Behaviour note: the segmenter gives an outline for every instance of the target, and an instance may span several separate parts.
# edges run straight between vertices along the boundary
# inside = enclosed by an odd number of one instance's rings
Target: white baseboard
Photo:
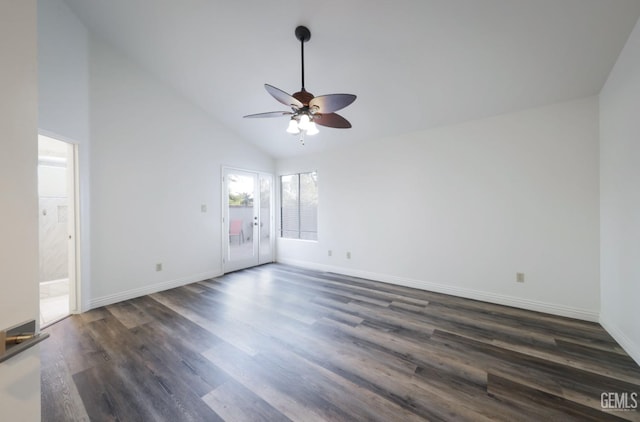
[[[279,263],[297,266],[320,271],[330,272],[377,281],[435,292],[502,305],[588,321],[593,322],[599,322],[599,313],[594,311],[557,304],[537,301],[454,286],[377,273],[325,265],[303,261],[283,259],[277,259]]]
[[[600,324],[616,341],[639,366],[640,364],[640,345],[637,344],[632,340],[622,331],[605,315],[601,314],[599,322]]]
[[[89,309],[92,309],[131,299],[142,296],[155,293],[196,282],[224,275],[222,271],[215,271],[213,272],[203,273],[155,284],[145,286],[109,295],[91,299],[89,303]]]

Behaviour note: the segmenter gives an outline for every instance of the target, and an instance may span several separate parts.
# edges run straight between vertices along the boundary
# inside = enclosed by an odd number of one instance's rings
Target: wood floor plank
[[[391,329],[398,329],[407,330],[426,337],[432,333],[436,326],[426,321],[416,318],[411,315],[403,315],[394,310],[383,307],[379,307],[362,302],[358,302],[352,301],[345,304],[322,297],[323,298],[315,298],[312,303],[359,317],[368,322],[373,323],[380,323],[385,325]]]
[[[336,405],[349,415],[349,420],[361,420],[368,421],[381,420],[385,421],[400,420],[405,422],[424,421],[422,417],[383,397],[366,388],[359,385],[295,353],[288,348],[278,347],[273,347],[259,356],[262,359],[266,359],[281,367],[285,367],[303,376],[305,380],[304,384],[308,388],[312,388],[315,394],[320,396],[325,400]]]
[[[141,403],[130,396],[129,388],[125,385],[124,376],[117,368],[110,368],[94,367],[73,375],[74,381],[78,387],[87,412],[91,421],[122,421],[131,420],[150,421],[160,416],[153,404],[149,405]],[[42,419],[54,421],[57,419],[44,419],[44,414]]]
[[[223,317],[216,316],[205,307],[205,310],[195,308],[194,303],[199,296],[194,296],[185,300],[184,298],[177,299],[175,294],[170,295],[164,292],[151,295],[155,300],[199,325],[225,341],[234,345],[245,352],[251,355],[258,354],[260,333],[254,332],[249,328],[241,330],[236,327],[224,323]]]
[[[556,396],[568,398],[576,402],[596,409],[600,409],[600,393],[609,391],[630,392],[638,391],[639,383],[631,383],[604,375],[590,372],[571,366],[515,352],[479,342],[452,334],[436,331],[432,339],[434,345],[438,344],[449,353],[461,357],[465,356],[488,373],[508,379],[535,390],[544,392]]]
[[[114,317],[93,321],[88,325],[91,335],[99,341],[113,358],[111,365],[92,368],[92,381],[98,376],[104,381],[104,395],[109,398],[110,409],[117,414],[119,420],[150,420],[165,418],[174,420],[197,421],[214,413],[193,392],[190,386],[180,375],[169,360],[164,360],[154,353],[156,345],[145,343],[123,325]],[[85,400],[86,388],[80,390],[84,403],[92,401]],[[82,380],[84,372],[74,376]],[[137,415],[142,419],[131,418],[130,414]]]
[[[132,299],[134,300],[119,303],[107,306],[106,309],[114,316],[127,328],[133,328],[147,323],[153,320],[151,316],[138,307],[136,307],[134,303],[140,299]]]
[[[300,421],[322,421],[331,420],[329,410],[323,406],[315,407],[310,407],[296,397],[284,393],[269,382],[269,379],[262,376],[260,369],[251,359],[240,350],[236,349],[231,345],[221,344],[203,353],[205,357],[223,370],[239,383],[249,389],[257,396],[269,403],[282,414],[293,420]]]
[[[179,377],[188,387],[195,394],[200,397],[208,393],[228,380],[225,374],[203,357],[201,353],[195,352],[180,340],[167,339],[164,335],[158,336],[157,333],[163,331],[157,328],[158,324],[150,323],[144,326],[134,328],[132,332],[139,340],[148,344],[161,344],[162,347],[155,348],[154,353],[160,360],[164,364],[171,368],[172,377]]]
[[[300,331],[296,333],[290,332],[283,335],[283,341],[288,341],[285,345],[296,353],[361,386],[367,388],[405,408],[429,420],[461,420],[478,421],[487,419],[477,412],[458,405],[452,396],[421,382],[413,376],[416,366],[390,355],[349,344],[344,338],[324,334],[316,336]],[[297,346],[304,343],[304,347]]]
[[[203,401],[208,405],[221,417],[225,420],[241,422],[290,422],[291,420],[274,408],[251,391],[233,380],[229,380],[203,397]]]
[[[163,305],[149,296],[137,299],[134,303],[136,307],[143,309],[150,316],[150,322],[146,323],[145,326],[153,324],[154,330],[158,335],[163,334],[166,341],[179,344],[196,352],[200,352],[208,349],[212,347],[220,341],[218,337],[202,327]]]
[[[444,352],[434,347],[425,347],[425,343],[405,337],[399,337],[394,333],[380,331],[365,325],[361,325],[357,327],[350,327],[334,323],[330,320],[324,320],[321,324],[329,325],[334,329],[343,331],[347,336],[369,348],[375,348],[403,359],[417,367],[434,366],[454,377],[464,378],[468,382],[486,388],[487,371],[478,365],[468,363],[448,351]]]
[[[599,324],[476,301],[353,277],[272,263],[115,304],[68,318],[45,329],[52,337],[41,345],[43,421],[317,421],[572,421],[621,420],[640,421],[639,409],[602,409],[601,394],[611,392],[622,394],[640,393],[640,368]]]
[[[501,397],[506,400],[516,402],[525,407],[527,414],[536,420],[566,421],[585,422],[590,421],[594,422],[617,421],[625,420],[613,414],[598,411],[563,398],[539,391],[534,389],[498,376],[490,374],[488,382],[488,391],[492,394]]]
[[[112,359],[107,352],[89,333],[87,325],[82,321],[81,317],[73,317],[67,318],[47,328],[45,331],[50,333],[55,340],[51,344],[52,346],[59,341],[59,347],[64,353],[65,362],[69,369],[71,375],[95,366],[106,364]]]
[[[42,418],[46,420],[69,421],[90,421],[83,403],[66,361],[65,344],[63,340],[66,336],[62,332],[64,324],[60,323],[49,328],[50,337],[48,347],[49,353],[43,354],[41,360],[41,386]]]

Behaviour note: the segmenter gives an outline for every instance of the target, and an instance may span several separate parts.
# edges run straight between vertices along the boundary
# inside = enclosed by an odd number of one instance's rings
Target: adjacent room
[[[13,420],[42,421],[286,421],[529,421],[640,420],[640,125],[640,2],[636,0],[403,0],[392,2],[283,0],[279,1],[23,0],[0,6],[0,97],[3,159],[0,196],[3,207],[0,278],[0,405]],[[16,326],[32,322],[34,332],[16,334]]]

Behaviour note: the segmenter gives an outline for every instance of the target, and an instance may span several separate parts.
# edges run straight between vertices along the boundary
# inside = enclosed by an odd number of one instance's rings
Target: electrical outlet
[[[347,259],[351,259],[351,252],[346,252],[346,257]]]
[[[156,269],[156,271],[162,271],[162,263],[157,263],[155,267]]]
[[[520,273],[516,273],[516,281],[520,283],[524,283],[525,279],[525,275],[526,274],[518,272]]]
[[[328,250],[328,256],[331,257],[332,255],[332,250]]]
[[[202,204],[201,207],[201,211],[202,213],[206,213],[207,212],[207,208],[206,204]]]

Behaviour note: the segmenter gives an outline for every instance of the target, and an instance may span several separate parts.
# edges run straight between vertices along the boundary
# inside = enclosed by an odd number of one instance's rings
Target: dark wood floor
[[[363,421],[491,421],[581,421],[640,420],[640,411],[602,411],[602,392],[640,393],[640,369],[599,325],[370,281],[275,264],[247,270],[98,309],[62,321],[44,330],[52,336],[42,344],[42,412],[44,421]]]

